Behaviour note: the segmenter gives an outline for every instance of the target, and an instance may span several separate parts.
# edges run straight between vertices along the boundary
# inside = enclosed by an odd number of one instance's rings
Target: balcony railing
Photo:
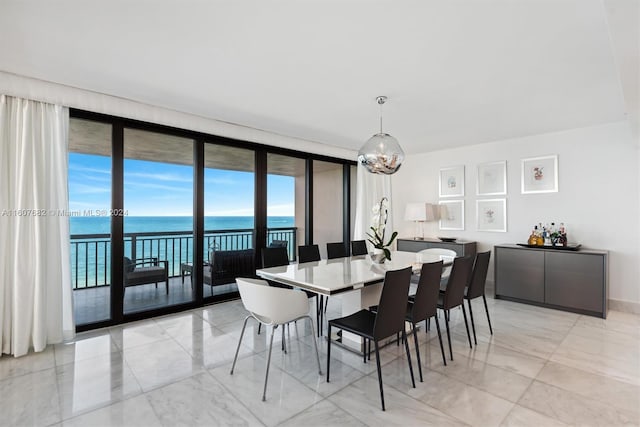
[[[110,234],[77,234],[70,236],[71,274],[73,289],[89,288],[110,285],[111,246]],[[155,257],[159,259],[168,261],[169,277],[175,277],[181,274],[180,268],[182,263],[193,261],[193,232],[170,232],[152,232],[124,233],[125,256],[133,259]],[[206,230],[204,237],[204,250],[207,255],[211,249],[222,250],[235,250],[250,249],[254,247],[253,241],[254,233],[253,229],[236,229],[234,230]],[[296,248],[296,227],[285,227],[281,228],[268,228],[267,233],[267,244],[274,240],[287,241],[290,260],[295,260]]]

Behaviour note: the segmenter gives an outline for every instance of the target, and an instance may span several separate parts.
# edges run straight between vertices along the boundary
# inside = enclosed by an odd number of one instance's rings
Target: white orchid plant
[[[387,206],[388,200],[385,196],[372,208],[372,221],[371,232],[367,233],[368,239],[375,249],[380,249],[384,252],[385,258],[391,260],[391,254],[388,248],[393,242],[398,233],[394,231],[389,240],[385,244],[385,234],[388,217],[388,210]]]

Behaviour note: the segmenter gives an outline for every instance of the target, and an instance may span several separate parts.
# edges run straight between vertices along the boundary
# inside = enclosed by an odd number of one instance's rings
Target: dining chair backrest
[[[374,325],[373,336],[376,341],[387,337],[402,331],[404,327],[410,282],[412,271],[412,267],[408,267],[404,269],[388,271],[386,272],[383,285]]]
[[[309,308],[308,300],[305,293],[298,290],[278,288],[269,286],[267,282],[259,279],[241,278],[236,278],[236,281],[243,305],[255,318],[264,323],[274,325],[283,324],[308,314]]]
[[[443,261],[437,261],[439,262],[427,263],[422,264],[421,272],[412,308],[412,321],[416,323],[436,315],[441,276],[443,269]]]
[[[316,261],[320,261],[321,257],[320,256],[319,246],[315,244],[313,245],[303,245],[298,247],[298,262],[303,263]]]
[[[262,248],[261,257],[262,255],[262,267],[265,268],[287,265],[289,264],[287,247],[269,247],[267,248]]]
[[[351,252],[353,256],[367,255],[369,253],[368,252],[365,240],[354,240],[356,241],[351,241]]]
[[[479,297],[483,295],[485,291],[485,285],[489,264],[491,254],[491,250],[486,252],[477,253],[472,274],[465,297],[471,299]]]
[[[443,299],[443,308],[446,310],[450,309],[462,304],[464,297],[464,291],[469,281],[471,274],[474,259],[470,256],[455,258],[453,264],[449,277]]]
[[[288,241],[284,240],[273,240],[269,243],[268,247],[272,248],[277,247],[283,247],[287,248],[288,246]]]
[[[327,258],[330,259],[345,257],[349,256],[348,255],[344,242],[339,242],[335,243],[327,243]]]

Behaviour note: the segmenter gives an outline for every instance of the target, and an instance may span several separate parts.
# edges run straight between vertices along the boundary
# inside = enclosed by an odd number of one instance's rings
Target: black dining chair
[[[298,262],[302,263],[320,261],[321,259],[319,250],[319,246],[314,244],[315,245],[302,245],[298,247]],[[316,297],[316,310],[317,330],[318,338],[322,335],[323,331],[324,313],[324,308],[325,300],[323,295],[317,294]]]
[[[452,268],[449,277],[445,291],[439,293],[438,302],[438,307],[444,311],[447,336],[451,360],[453,360],[452,348],[449,324],[450,310],[461,305],[470,348],[472,348],[471,339],[466,315],[466,311],[463,303],[464,299],[464,291],[471,275],[471,271],[473,266],[473,259],[470,255],[465,257],[458,257],[454,259]]]
[[[351,241],[351,252],[352,256],[356,256],[367,255],[368,253],[366,242],[365,240],[357,240],[355,241]]]
[[[440,280],[443,269],[443,261],[429,263],[423,263],[417,288],[415,295],[409,296],[405,320],[412,324],[412,329],[416,351],[417,362],[419,369],[420,381],[423,382],[423,379],[416,324],[422,321],[434,317],[444,365],[447,365],[437,314],[437,307],[440,284]],[[378,306],[374,306],[369,309],[374,312],[378,311]]]
[[[347,252],[346,246],[344,242],[338,242],[334,243],[326,243],[327,251],[327,258],[330,259],[340,258],[349,256]]]
[[[315,245],[302,245],[298,247],[298,262],[301,263],[320,261],[321,259],[319,248],[319,246],[314,244]]]
[[[401,332],[403,337],[413,386],[415,389],[415,382],[408,343],[406,339],[405,324],[405,315],[412,268],[408,267],[401,270],[386,271],[377,313],[364,309],[345,317],[329,320],[328,325],[328,336],[331,337],[331,331],[332,327],[355,334],[363,338],[374,342],[375,351],[382,410],[385,411],[385,407],[379,351],[379,341]],[[329,338],[327,350],[327,384],[330,380],[331,340]]]
[[[485,310],[491,335],[493,334],[485,293],[485,286],[491,253],[491,251],[477,253],[473,269],[471,280],[465,291],[464,299],[467,300],[474,339],[474,342],[477,346],[477,341],[473,314],[472,309],[471,300],[477,298],[482,297],[483,299]]]

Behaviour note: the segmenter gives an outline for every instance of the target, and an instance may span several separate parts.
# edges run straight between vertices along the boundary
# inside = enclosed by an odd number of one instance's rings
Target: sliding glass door
[[[124,128],[124,203],[122,211],[113,213],[124,217],[124,270],[123,274],[124,296],[124,313],[129,314],[193,301],[195,294],[190,282],[183,280],[192,273],[193,259],[193,140],[141,130]]]
[[[236,295],[237,289],[235,282],[236,277],[255,275],[254,236],[255,221],[254,214],[255,184],[255,152],[251,150],[210,143],[204,145],[204,252],[203,281],[205,298],[222,299]]]

